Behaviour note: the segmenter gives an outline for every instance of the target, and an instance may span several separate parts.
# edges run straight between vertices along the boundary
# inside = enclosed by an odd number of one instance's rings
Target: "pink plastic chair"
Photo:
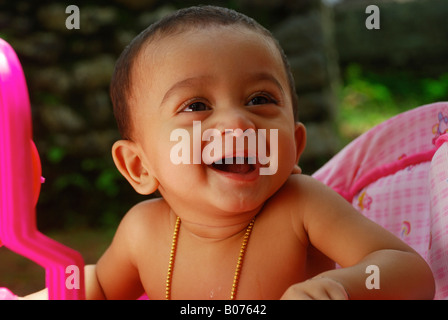
[[[420,107],[398,115],[373,128],[356,139],[342,150],[313,176],[332,188],[340,194],[364,215],[386,228],[414,248],[429,264],[436,280],[436,299],[448,299],[448,103],[435,103]]]
[[[30,259],[46,269],[46,286],[49,292],[49,299],[84,299],[84,261],[79,253],[47,237],[38,231],[36,227],[35,207],[39,195],[41,182],[41,168],[39,156],[32,139],[31,114],[27,88],[23,72],[19,61],[13,49],[4,40],[0,39],[0,206],[0,242],[11,250]],[[4,298],[11,298],[6,290],[1,290],[0,295],[4,294]],[[74,280],[73,276],[80,277]]]

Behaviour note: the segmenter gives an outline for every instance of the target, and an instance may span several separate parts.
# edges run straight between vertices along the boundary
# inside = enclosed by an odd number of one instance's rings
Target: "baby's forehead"
[[[189,49],[194,46],[203,48],[220,46],[227,43],[224,38],[230,41],[230,45],[239,41],[249,42],[258,47],[260,51],[266,52],[264,59],[272,59],[267,65],[275,65],[277,70],[281,70],[281,74],[286,72],[281,53],[275,40],[258,30],[250,28],[246,26],[232,25],[227,26],[213,25],[205,28],[193,27],[184,28],[166,33],[158,32],[145,41],[138,55],[134,64],[133,73],[134,80],[139,80],[150,81],[160,74],[171,57],[175,57],[171,61],[177,61],[178,65],[182,68],[189,63]],[[244,59],[244,52],[237,47],[233,50],[225,50],[228,54],[238,60]],[[216,65],[220,64],[221,60],[217,57]]]
[[[149,55],[159,52],[162,50],[174,50],[178,44],[176,42],[179,38],[190,36],[194,38],[197,35],[204,32],[212,34],[219,33],[226,35],[244,34],[244,35],[248,41],[262,41],[267,44],[280,55],[280,51],[276,41],[274,38],[261,30],[244,25],[235,23],[236,24],[224,25],[216,24],[194,25],[181,25],[173,28],[168,31],[163,31],[159,30],[146,39],[143,44],[137,59]],[[220,41],[211,35],[209,41],[213,42]]]
[[[287,76],[281,53],[274,39],[257,30],[252,29],[245,26],[217,26],[210,26],[205,29],[194,27],[177,30],[164,34],[158,33],[144,43],[133,69],[134,85],[142,81],[151,86],[157,83],[157,78],[170,76],[174,65],[178,74],[189,70],[194,73],[189,76],[196,75],[197,69],[189,65],[193,62],[203,70],[206,63],[214,62],[210,67],[224,68],[223,59],[233,61],[240,67],[237,71],[247,72],[251,65],[253,69],[261,68],[265,70],[270,70],[286,80]],[[247,64],[240,61],[249,61]],[[202,54],[203,58],[198,59]],[[263,61],[263,63],[254,61]]]

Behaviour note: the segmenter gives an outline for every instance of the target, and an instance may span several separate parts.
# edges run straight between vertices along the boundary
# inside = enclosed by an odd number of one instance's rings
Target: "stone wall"
[[[334,7],[335,27],[335,37],[341,66],[351,63],[358,63],[368,68],[373,68],[378,71],[386,69],[405,70],[428,76],[437,75],[448,72],[448,4],[446,0],[409,0],[405,1],[393,0],[347,0]],[[380,11],[380,30],[366,30],[365,21],[368,16],[365,12],[367,5],[377,5]]]
[[[109,83],[116,59],[132,38],[154,21],[177,8],[198,4],[194,1],[119,0],[47,1],[16,0],[12,1],[0,1],[0,35],[14,47],[23,65],[29,89],[33,115],[34,136],[42,161],[46,182],[42,189],[38,207],[38,221],[42,228],[58,226],[64,224],[115,224],[130,206],[141,199],[118,173],[111,160],[110,149],[113,142],[119,138],[113,117],[108,92]],[[310,174],[336,151],[337,143],[334,127],[335,104],[332,85],[337,74],[335,55],[332,50],[331,15],[321,4],[319,0],[282,1],[248,0],[232,1],[208,1],[214,4],[231,7],[251,16],[273,31],[286,51],[292,65],[300,100],[300,117],[308,129],[308,145],[301,166]],[[66,6],[75,4],[80,8],[80,29],[67,29],[65,23],[67,17]]]
[[[306,125],[308,138],[307,146],[301,161],[301,165],[305,173],[312,173],[328,160],[340,147],[336,132],[335,120],[337,112],[337,103],[335,99],[336,86],[338,82],[339,74],[333,32],[332,10],[325,6],[317,3],[313,9],[292,14],[278,23],[273,29],[274,34],[284,49],[289,59],[296,84],[296,90],[299,96],[299,118]]]

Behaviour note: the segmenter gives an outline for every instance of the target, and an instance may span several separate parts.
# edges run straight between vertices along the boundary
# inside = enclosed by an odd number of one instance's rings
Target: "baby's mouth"
[[[247,174],[253,172],[256,168],[256,162],[254,158],[248,157],[233,157],[231,158],[224,158],[211,164],[212,168],[216,170],[230,173],[241,174]]]

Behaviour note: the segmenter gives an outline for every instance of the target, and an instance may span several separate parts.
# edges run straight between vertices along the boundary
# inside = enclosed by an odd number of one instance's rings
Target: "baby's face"
[[[140,53],[133,75],[132,112],[133,139],[141,148],[142,159],[153,175],[160,183],[159,190],[171,206],[187,206],[195,210],[210,207],[227,212],[239,212],[253,210],[260,206],[285,182],[298,158],[304,143],[304,132],[300,126],[294,123],[291,96],[286,75],[280,54],[272,41],[253,31],[239,27],[214,27],[189,31],[155,40]],[[237,137],[240,132],[253,133],[258,143],[250,143],[247,137],[243,145],[237,146]],[[228,164],[232,158],[234,164]],[[180,158],[184,163],[178,164]],[[227,164],[219,164],[219,160]]]

